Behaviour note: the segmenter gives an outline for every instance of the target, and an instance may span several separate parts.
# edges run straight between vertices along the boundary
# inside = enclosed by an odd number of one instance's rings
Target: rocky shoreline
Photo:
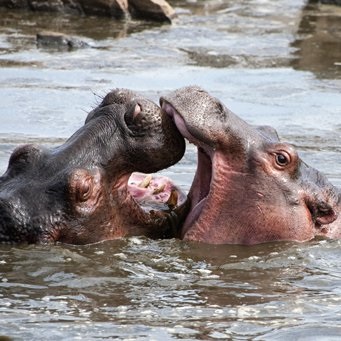
[[[170,23],[175,16],[175,11],[166,0],[0,0],[0,7],[6,7],[12,9],[22,9],[40,12],[41,11],[77,15],[86,15],[105,16],[112,17],[116,19],[122,19],[126,18],[141,19],[151,21]]]

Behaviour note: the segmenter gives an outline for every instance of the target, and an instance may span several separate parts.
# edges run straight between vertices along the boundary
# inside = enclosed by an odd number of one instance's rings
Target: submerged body
[[[264,242],[281,240],[306,241],[318,236],[341,238],[341,191],[335,187],[319,172],[302,161],[292,145],[280,142],[274,129],[267,127],[253,127],[228,110],[221,102],[200,88],[194,86],[180,89],[160,99],[162,110],[172,117],[182,135],[198,147],[198,166],[189,194],[191,209],[182,228],[182,239],[221,244],[255,244]]]
[[[19,146],[11,155],[7,171],[0,178],[0,242],[53,242],[57,241],[75,244],[84,244],[131,235],[144,235],[157,238],[173,236],[173,228],[184,209],[184,197],[180,196],[176,187],[171,184],[169,180],[160,178],[154,182],[162,181],[168,185],[157,189],[163,193],[162,200],[154,195],[148,192],[148,185],[133,182],[139,175],[130,175],[135,171],[151,173],[170,166],[178,161],[183,155],[185,147],[183,139],[168,116],[162,113],[156,104],[129,90],[118,89],[109,93],[98,107],[89,113],[84,125],[62,145],[56,148],[48,149],[34,145]],[[147,201],[161,201],[163,205],[155,209],[144,210],[139,203],[141,192],[147,192]]]

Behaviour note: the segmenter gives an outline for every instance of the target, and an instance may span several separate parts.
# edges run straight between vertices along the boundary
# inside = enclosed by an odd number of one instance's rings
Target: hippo
[[[198,166],[188,195],[190,202],[190,211],[181,230],[181,239],[216,244],[240,244],[249,245],[274,241],[291,241],[304,242],[319,236],[330,238],[341,238],[341,190],[335,187],[319,172],[302,161],[293,145],[280,142],[275,129],[268,127],[255,127],[244,121],[229,110],[217,99],[198,86],[189,86],[172,92],[166,96],[160,98],[161,110],[170,116],[183,136],[191,143],[197,146],[198,154]]]
[[[58,242],[74,244],[86,244],[133,235],[141,235],[153,238],[172,237],[186,206],[185,201],[186,197],[168,178],[145,175],[173,165],[183,156],[185,149],[185,141],[168,115],[164,114],[156,104],[140,95],[126,89],[115,89],[106,95],[98,106],[88,114],[84,125],[63,144],[52,149],[30,144],[18,147],[10,157],[7,170],[0,178],[0,243],[43,243]]]

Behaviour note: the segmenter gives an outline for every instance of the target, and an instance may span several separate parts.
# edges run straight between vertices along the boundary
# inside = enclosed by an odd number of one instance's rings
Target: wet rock
[[[90,47],[90,45],[83,41],[75,37],[69,36],[58,32],[44,31],[37,34],[37,43],[38,47],[59,49],[64,50],[70,50]]]
[[[320,0],[321,3],[324,4],[338,5],[341,6],[341,0]]]
[[[166,22],[170,22],[176,13],[171,6],[164,0],[0,0],[0,7],[27,9],[37,11],[58,12],[62,13],[84,15],[109,16],[118,19],[125,18],[129,11],[133,18],[155,21]]]
[[[32,9],[36,11],[44,11],[59,12],[63,11],[64,3],[60,0],[41,1],[37,0],[39,1],[29,1],[29,4]]]
[[[84,13],[88,15],[109,16],[119,19],[125,17],[128,10],[128,0],[79,0],[82,7]]]
[[[89,15],[108,16],[116,18],[124,18],[128,9],[128,0],[0,0],[0,6],[10,8],[29,9],[33,11],[60,12],[60,13],[84,15]]]
[[[179,49],[186,53],[193,63],[195,65],[206,67],[205,66],[216,68],[225,68],[230,67],[238,63],[237,57],[229,55],[225,53],[217,53],[204,49],[191,50],[187,49]]]
[[[129,0],[129,11],[132,17],[134,18],[152,20],[159,21],[161,22],[166,21],[171,22],[171,19],[175,17],[175,12],[173,8],[164,0]]]
[[[25,9],[29,9],[29,4],[28,0],[0,0],[0,5],[1,7],[14,8]]]
[[[73,1],[64,1],[67,2],[66,6],[65,6],[63,1],[61,0],[0,0],[0,6],[9,8],[28,9],[35,11],[63,12],[70,6],[74,6]]]

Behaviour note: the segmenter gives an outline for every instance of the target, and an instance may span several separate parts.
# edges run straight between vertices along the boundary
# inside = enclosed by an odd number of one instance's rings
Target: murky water
[[[115,22],[108,19],[67,17],[0,10],[0,172],[5,171],[10,153],[17,145],[29,142],[51,145],[60,143],[82,125],[88,111],[98,103],[101,96],[114,87],[129,87],[157,100],[160,94],[188,84],[199,84],[221,99],[236,113],[253,124],[270,124],[277,129],[282,139],[294,143],[306,161],[325,173],[335,185],[341,186],[341,7],[307,5],[301,0],[279,1],[263,0],[215,1],[173,1],[179,15],[172,26],[158,26],[137,22]],[[154,241],[142,238],[132,238],[86,246],[0,246],[0,334],[23,340],[97,339],[156,340],[184,339],[189,340],[227,339],[246,340],[339,340],[341,333],[341,242],[320,240],[302,244],[290,243],[272,243],[252,247],[230,246],[211,246],[174,240]],[[34,34],[46,29],[77,35],[93,48],[69,51],[37,48]],[[189,187],[195,168],[196,157],[194,148],[190,146],[182,162],[163,172],[176,180],[186,191]]]

